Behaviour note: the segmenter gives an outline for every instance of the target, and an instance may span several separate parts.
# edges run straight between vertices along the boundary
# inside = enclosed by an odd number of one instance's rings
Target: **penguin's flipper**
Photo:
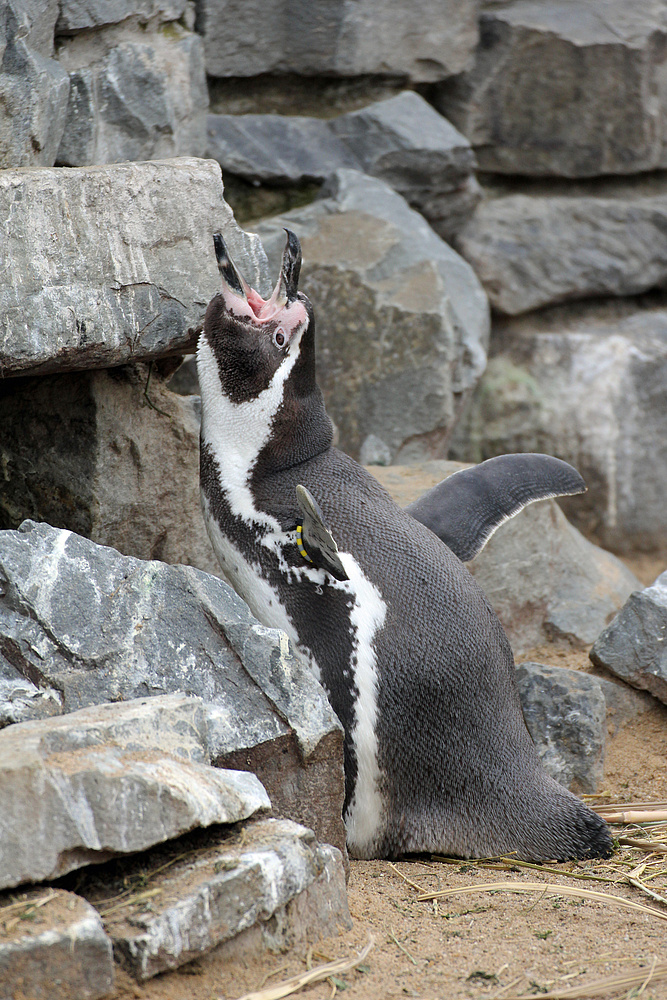
[[[585,492],[587,488],[581,476],[574,468],[564,461],[543,454],[511,454],[490,459],[472,468],[455,473],[434,487],[405,509],[406,511],[436,534],[465,563],[478,554],[498,527],[516,514],[528,504],[542,499]]]
[[[315,566],[326,570],[338,580],[348,580],[348,576],[339,557],[339,550],[330,530],[326,525],[322,511],[310,492],[299,483],[296,487],[297,500],[302,520],[297,529],[297,541],[301,554]]]

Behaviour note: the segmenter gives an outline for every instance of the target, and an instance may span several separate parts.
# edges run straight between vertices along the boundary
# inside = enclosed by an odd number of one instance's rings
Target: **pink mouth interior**
[[[246,294],[247,302],[255,318],[261,322],[266,322],[274,317],[278,313],[283,310],[286,304],[284,295],[280,296],[281,286],[281,279],[279,278],[270,298],[266,300],[253,288],[246,287]]]
[[[247,301],[253,312],[256,317],[260,318],[262,310],[267,304],[267,300],[264,300],[255,289],[251,288],[247,293]]]

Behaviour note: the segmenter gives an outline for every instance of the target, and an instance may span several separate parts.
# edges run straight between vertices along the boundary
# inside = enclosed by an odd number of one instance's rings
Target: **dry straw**
[[[372,937],[355,959],[341,959],[317,966],[310,970],[292,977],[265,989],[246,994],[238,1000],[279,1000],[292,995],[310,984],[352,971],[364,962],[374,945]]]
[[[522,893],[542,892],[547,897],[554,895],[567,896],[594,901],[610,903],[621,908],[627,908],[653,916],[661,920],[667,921],[667,913],[611,894],[575,887],[561,885],[554,883],[529,882],[524,883],[510,882],[491,882],[472,886],[460,887],[424,893],[416,898],[420,901],[428,901],[463,894],[502,891]]]
[[[658,963],[655,958],[647,975],[646,969],[641,969],[598,979],[581,985],[539,994],[539,1000],[580,1000],[602,996],[607,997],[610,992],[614,992],[624,989],[632,989],[632,996],[637,998],[644,994],[647,987],[667,978],[667,962]],[[503,1000],[536,1000],[535,993],[503,997]]]

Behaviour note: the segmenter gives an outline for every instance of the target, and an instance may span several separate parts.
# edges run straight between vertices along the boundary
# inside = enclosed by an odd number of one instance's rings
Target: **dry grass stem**
[[[603,883],[616,882],[617,880],[609,877],[587,873],[567,871],[538,864],[521,861],[506,856],[494,859],[476,859],[468,863],[489,870],[509,870],[520,867],[545,873],[557,875],[579,880],[603,882]],[[432,855],[433,858],[448,864],[467,864],[467,862]]]
[[[100,915],[104,918],[116,912],[159,895],[163,892],[163,888],[153,888],[129,896],[121,902],[109,908],[100,910]]]
[[[281,1000],[285,997],[291,996],[306,986],[312,983],[328,979],[332,976],[346,973],[351,971],[364,962],[374,945],[372,937],[355,959],[342,959],[322,965],[317,966],[308,972],[298,974],[271,987],[243,995],[239,1000]]]
[[[661,920],[667,921],[667,914],[653,908],[611,894],[552,883],[538,883],[497,882],[457,888],[441,890],[420,895],[417,901],[429,901],[436,898],[443,898],[461,894],[471,894],[485,892],[505,891],[522,893],[535,892],[542,892],[546,895],[559,895],[585,899],[593,901],[611,903],[617,906],[649,914]]]
[[[4,916],[17,909],[24,909],[28,907],[37,908],[45,905],[57,896],[57,892],[52,892],[45,896],[34,902],[26,899],[14,902],[0,908],[0,920],[4,919]]]
[[[414,888],[420,893],[424,891],[424,887],[419,885],[410,879],[395,866],[392,862],[388,862],[389,867],[404,881],[409,885]]]
[[[662,822],[667,821],[667,808],[639,809],[618,809],[618,807],[614,810],[608,807],[599,807],[595,811],[605,819],[607,823],[627,825],[632,824],[640,824],[652,822]]]
[[[652,899],[665,905],[667,905],[667,897],[658,893],[651,889],[638,879],[634,878],[630,876],[626,876],[627,881],[634,886],[639,889]]]
[[[649,840],[626,837],[619,837],[618,841],[620,845],[641,849],[653,853],[662,853],[667,854],[667,844],[659,842],[654,842]]]
[[[408,958],[416,967],[418,963],[405,947],[399,942],[392,927],[390,930],[389,937]]]
[[[667,810],[667,801],[651,802],[629,802],[610,804],[601,804],[597,806],[590,806],[601,815],[608,811],[649,809],[652,810],[659,809],[663,809]],[[582,797],[587,799],[587,796]]]
[[[638,970],[603,978],[584,984],[572,987],[539,994],[539,1000],[577,1000],[599,996],[606,996],[612,991],[641,987],[636,996],[644,992],[649,983],[653,984],[667,978],[667,962],[658,963],[655,958],[647,977],[645,969]],[[505,1000],[535,1000],[535,993],[505,998]]]

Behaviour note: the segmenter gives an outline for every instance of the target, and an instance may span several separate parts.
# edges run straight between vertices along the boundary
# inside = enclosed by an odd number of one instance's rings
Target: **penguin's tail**
[[[603,818],[596,813],[572,793],[544,774],[545,786],[542,790],[541,808],[537,809],[529,828],[524,831],[524,843],[517,853],[520,858],[541,861],[554,860],[560,862],[609,857],[613,851],[613,842],[609,828]]]

